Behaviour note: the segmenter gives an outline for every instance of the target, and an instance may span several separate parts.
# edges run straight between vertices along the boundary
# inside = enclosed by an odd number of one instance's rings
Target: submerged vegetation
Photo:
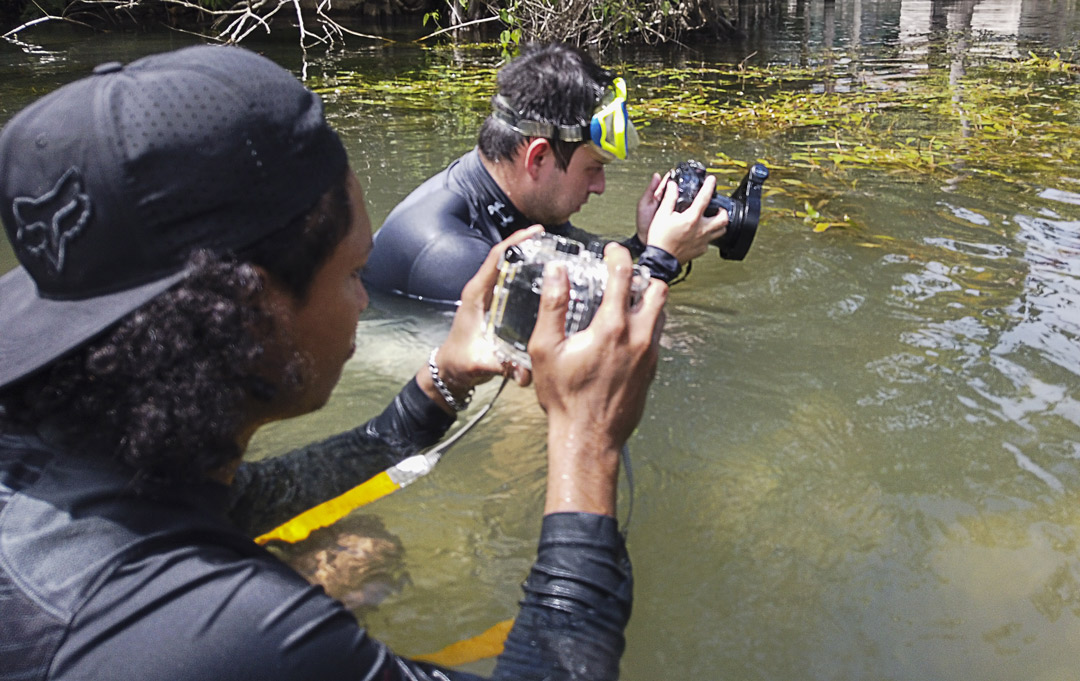
[[[830,198],[877,176],[890,183],[933,182],[946,186],[979,177],[1012,184],[1053,182],[1053,178],[1080,179],[1080,64],[1074,55],[1055,54],[1014,60],[986,59],[962,69],[935,68],[900,79],[877,77],[871,70],[847,63],[842,73],[826,64],[806,67],[785,65],[680,66],[672,69],[630,65],[608,65],[626,77],[631,88],[630,114],[644,130],[643,144],[650,145],[649,127],[664,126],[668,137],[757,140],[766,157],[758,159],[774,170],[766,193],[783,197],[794,213],[816,231],[839,227],[859,229],[858,220],[829,207]],[[369,74],[341,73],[314,83],[328,97],[419,114],[437,111],[459,130],[473,129],[486,114],[497,64],[493,61],[450,66],[437,60],[431,65],[388,79]],[[749,160],[731,158],[719,151],[705,161],[712,171],[735,183]]]
[[[778,191],[799,195],[807,209],[802,213],[817,229],[851,225],[848,220],[825,216],[821,194],[830,181],[854,186],[868,171],[953,184],[965,177],[986,176],[1011,184],[1064,175],[1080,178],[1080,64],[1057,53],[1050,58],[1033,55],[1027,60],[987,60],[959,76],[947,70],[935,70],[900,81],[877,81],[872,74],[857,73],[840,77],[822,68],[756,67],[681,69],[676,72],[634,70],[637,81],[646,83],[646,94],[637,104],[643,118],[707,127],[719,137],[783,135],[784,157],[763,160],[781,172]],[[795,177],[784,177],[784,169],[814,174],[814,189]],[[713,170],[744,163],[720,155],[712,160]]]

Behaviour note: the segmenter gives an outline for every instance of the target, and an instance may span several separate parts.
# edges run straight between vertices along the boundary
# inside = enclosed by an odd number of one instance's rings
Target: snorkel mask
[[[594,149],[604,162],[610,162],[616,158],[626,160],[630,151],[638,146],[640,142],[637,132],[629,118],[626,107],[626,84],[622,78],[615,78],[611,86],[607,88],[589,123],[585,125],[559,125],[526,119],[512,107],[504,97],[497,95],[493,100],[493,117],[523,136],[556,139],[568,142],[591,141]]]

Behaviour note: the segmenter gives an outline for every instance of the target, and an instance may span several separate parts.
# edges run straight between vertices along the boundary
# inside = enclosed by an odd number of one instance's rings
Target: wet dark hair
[[[527,119],[559,125],[587,125],[606,88],[613,82],[613,75],[596,64],[585,52],[565,44],[554,43],[541,45],[527,45],[519,56],[501,68],[497,76],[498,92],[513,108]],[[479,149],[489,160],[513,159],[526,138],[492,116],[488,116],[481,127],[478,138]],[[565,171],[575,150],[583,143],[550,139],[558,167]]]
[[[138,485],[198,480],[242,455],[236,439],[241,427],[241,408],[250,398],[271,400],[281,389],[303,383],[303,359],[293,353],[282,367],[266,367],[267,345],[282,339],[270,313],[260,303],[263,281],[254,265],[260,266],[299,300],[305,300],[314,276],[348,232],[352,216],[346,176],[322,195],[314,207],[268,238],[238,255],[198,251],[191,256],[192,273],[177,285],[120,320],[101,335],[38,372],[0,391],[0,432],[11,426],[56,425],[59,435],[80,450],[114,457],[134,468]]]

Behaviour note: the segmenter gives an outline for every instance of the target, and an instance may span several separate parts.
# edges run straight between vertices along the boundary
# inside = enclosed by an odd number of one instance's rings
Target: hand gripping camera
[[[587,248],[580,242],[562,237],[543,233],[508,249],[500,266],[487,326],[488,335],[494,340],[499,357],[530,369],[531,363],[526,348],[537,319],[545,263],[558,260],[566,265],[570,287],[570,298],[565,327],[567,335],[583,330],[592,320],[602,299],[607,279],[607,267],[602,258],[603,245],[596,241]],[[650,274],[647,267],[635,265],[632,276],[630,303],[636,305],[649,284]]]
[[[760,216],[762,187],[769,174],[768,169],[762,164],[755,164],[749,170],[736,190],[728,197],[715,193],[704,213],[707,217],[715,216],[721,207],[728,211],[729,221],[725,234],[711,243],[720,249],[721,258],[733,260],[744,259],[755,237]],[[706,169],[702,164],[693,160],[678,163],[669,176],[678,184],[679,196],[675,209],[682,212],[691,204],[698,193],[706,176]]]

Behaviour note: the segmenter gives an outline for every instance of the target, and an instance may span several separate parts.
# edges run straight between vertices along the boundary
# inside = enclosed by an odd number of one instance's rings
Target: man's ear
[[[553,150],[550,141],[544,138],[532,138],[528,143],[523,154],[523,160],[526,171],[534,181],[538,178],[541,171],[545,169],[546,165],[552,163],[554,159]]]

